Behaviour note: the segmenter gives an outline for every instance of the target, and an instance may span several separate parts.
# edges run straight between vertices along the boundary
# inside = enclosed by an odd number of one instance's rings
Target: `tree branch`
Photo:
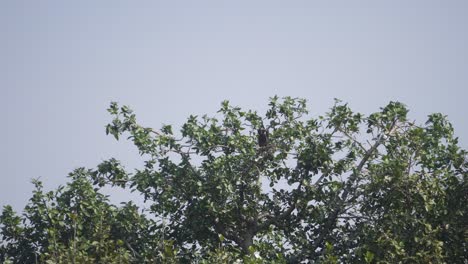
[[[382,133],[372,146],[371,148],[367,150],[362,159],[356,168],[353,174],[351,174],[344,189],[340,200],[336,204],[332,212],[328,218],[318,237],[314,242],[312,248],[315,249],[321,247],[319,254],[323,253],[323,244],[326,236],[335,228],[338,217],[343,210],[345,206],[345,202],[347,199],[349,194],[352,190],[353,185],[358,178],[364,166],[377,149],[383,142],[386,138],[386,134]],[[397,122],[397,120],[394,120],[388,132],[389,136],[393,133]]]
[[[270,215],[270,217],[265,221],[259,225],[256,231],[260,231],[265,229],[269,227],[270,225],[275,223],[276,224],[282,220],[283,220],[291,215],[294,210],[296,209],[297,203],[299,197],[298,193],[299,193],[302,186],[302,183],[303,177],[301,177],[300,182],[297,188],[291,192],[294,194],[293,202],[290,204],[289,208],[282,213],[278,215],[274,216]]]

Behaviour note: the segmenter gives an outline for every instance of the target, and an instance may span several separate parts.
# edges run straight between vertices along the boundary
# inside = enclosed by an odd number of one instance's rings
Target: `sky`
[[[446,114],[453,124],[462,148],[468,148],[467,100],[468,96],[468,1],[395,0],[391,1],[276,1],[272,0],[238,1],[105,1],[36,1],[6,0],[0,2],[0,110],[3,115],[0,132],[0,206],[11,204],[19,212],[31,196],[33,178],[40,178],[48,190],[65,183],[67,174],[77,167],[93,168],[102,161],[112,157],[119,159],[130,169],[143,164],[136,149],[126,139],[118,141],[105,134],[105,126],[111,119],[106,110],[111,100],[131,106],[142,125],[159,128],[163,123],[179,125],[191,114],[215,114],[222,100],[227,99],[235,105],[261,111],[265,109],[269,97],[276,95],[307,98],[311,114],[324,114],[338,97],[349,104],[352,109],[369,114],[392,101],[401,101],[409,107],[411,118],[422,124],[429,113],[440,112]],[[129,199],[128,194],[116,191],[116,199]]]

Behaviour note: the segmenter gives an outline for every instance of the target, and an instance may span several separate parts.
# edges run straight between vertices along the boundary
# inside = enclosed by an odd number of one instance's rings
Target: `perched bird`
[[[269,133],[268,135],[268,130],[261,128],[262,129],[258,129],[258,144],[260,147],[264,147],[268,145],[268,139]]]

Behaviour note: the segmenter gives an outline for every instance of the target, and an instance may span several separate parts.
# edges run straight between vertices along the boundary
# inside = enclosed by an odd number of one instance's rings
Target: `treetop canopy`
[[[353,112],[347,104],[337,100],[328,113],[317,117],[310,116],[304,99],[271,97],[268,109],[264,115],[252,110],[244,110],[225,101],[215,116],[191,116],[177,131],[170,124],[156,130],[139,124],[134,113],[129,107],[111,103],[108,110],[113,118],[105,131],[118,139],[124,134],[135,144],[145,161],[144,166],[130,173],[115,159],[106,160],[92,170],[81,169],[72,173],[72,183],[48,196],[36,190],[36,194],[47,199],[32,198],[22,225],[9,207],[5,208],[0,222],[2,229],[1,257],[15,259],[15,254],[35,256],[53,260],[68,254],[59,248],[72,246],[93,260],[100,242],[90,233],[78,233],[77,225],[86,219],[95,228],[110,230],[105,239],[116,243],[110,249],[113,261],[118,257],[132,263],[159,261],[217,263],[229,263],[239,260],[249,263],[316,263],[395,263],[400,262],[433,263],[463,263],[467,256],[466,212],[467,188],[466,179],[468,165],[466,151],[460,148],[451,125],[443,114],[431,114],[425,124],[419,125],[407,118],[408,108],[399,102],[392,102],[371,115]],[[99,195],[99,189],[106,185],[125,188],[142,194],[150,204],[149,213],[155,217],[148,219],[131,204],[119,209]],[[48,230],[38,237],[31,238],[23,231],[33,227]],[[107,220],[99,223],[93,216],[112,213],[120,216],[119,221],[108,219],[109,215],[100,215]],[[79,192],[86,189],[96,202],[90,205]],[[105,208],[88,216],[80,213],[100,206]],[[48,218],[32,216],[45,214],[53,209],[56,214]],[[71,208],[82,206],[85,210],[75,211]],[[65,194],[71,190],[77,191],[76,195]],[[138,219],[138,226],[129,219]],[[136,233],[129,236],[129,229]]]

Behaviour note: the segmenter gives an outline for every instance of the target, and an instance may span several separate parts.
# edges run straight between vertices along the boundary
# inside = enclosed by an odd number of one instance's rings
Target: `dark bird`
[[[264,147],[268,145],[268,131],[266,129],[262,128],[260,129],[258,129],[258,144],[260,147]]]

